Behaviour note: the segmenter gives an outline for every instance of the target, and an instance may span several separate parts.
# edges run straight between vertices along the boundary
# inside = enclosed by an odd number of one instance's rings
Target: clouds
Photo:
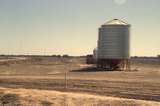
[[[114,0],[115,3],[119,5],[122,5],[126,3],[128,1],[126,0]]]

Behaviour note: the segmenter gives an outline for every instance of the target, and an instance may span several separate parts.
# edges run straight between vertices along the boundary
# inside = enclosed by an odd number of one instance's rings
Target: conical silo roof
[[[130,25],[128,23],[119,19],[114,19],[112,20],[107,22],[102,25]]]

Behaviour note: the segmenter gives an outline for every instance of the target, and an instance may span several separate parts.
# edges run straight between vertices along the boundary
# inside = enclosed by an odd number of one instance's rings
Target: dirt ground
[[[45,57],[29,57],[24,60],[6,61],[0,62],[0,86],[10,88],[24,88],[35,89],[52,90],[56,90],[66,92],[70,92],[91,93],[89,94],[108,96],[115,97],[119,97],[132,99],[147,100],[160,102],[160,64],[157,62],[149,60],[144,60],[144,63],[140,60],[133,60],[132,65],[132,71],[113,71],[97,70],[94,66],[90,66],[85,64],[85,58],[80,58],[76,57],[72,58]],[[65,77],[65,73],[67,73],[67,89],[65,88],[66,84]]]

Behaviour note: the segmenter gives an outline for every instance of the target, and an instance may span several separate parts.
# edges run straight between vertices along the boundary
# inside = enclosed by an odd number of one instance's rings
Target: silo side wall
[[[103,25],[100,29],[99,27],[99,31],[98,48],[98,59],[129,59],[130,57],[130,26],[128,25]]]

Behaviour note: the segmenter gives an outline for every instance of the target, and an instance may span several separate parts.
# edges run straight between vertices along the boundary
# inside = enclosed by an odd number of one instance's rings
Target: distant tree
[[[160,65],[160,55],[157,55],[157,57]]]
[[[60,55],[55,56],[60,58],[62,56]]]
[[[61,57],[61,55],[59,55],[58,55],[55,54],[50,56],[54,57]]]
[[[62,57],[69,58],[67,57],[71,57],[67,54],[64,54]]]
[[[57,57],[57,55],[52,55],[52,57]]]

